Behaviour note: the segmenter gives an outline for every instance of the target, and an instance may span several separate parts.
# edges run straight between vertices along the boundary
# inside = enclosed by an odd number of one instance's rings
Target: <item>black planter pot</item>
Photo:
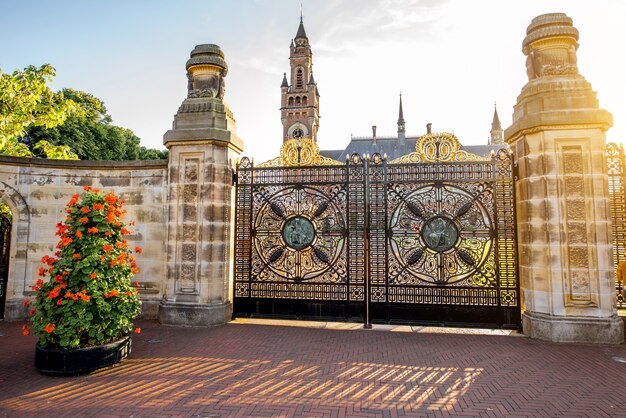
[[[35,366],[41,373],[58,376],[66,376],[89,373],[98,369],[115,364],[128,357],[131,350],[131,341],[130,334],[117,341],[97,346],[91,347],[74,349],[42,348],[37,343],[35,357]]]

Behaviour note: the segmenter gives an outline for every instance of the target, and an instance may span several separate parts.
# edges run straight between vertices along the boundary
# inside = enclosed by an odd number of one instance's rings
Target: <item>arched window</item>
[[[303,73],[302,69],[298,69],[296,75],[296,88],[297,88],[301,89],[303,86]]]
[[[295,105],[299,105],[301,104],[301,100],[300,97],[296,97],[295,103],[297,104]]]
[[[293,97],[289,97],[288,101],[288,105],[291,106],[293,106],[294,102],[294,98]]]
[[[307,98],[308,97],[304,96],[302,98],[302,105],[307,105]]]

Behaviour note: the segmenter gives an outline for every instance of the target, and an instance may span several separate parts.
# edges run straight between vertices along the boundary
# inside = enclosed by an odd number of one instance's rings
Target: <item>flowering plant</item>
[[[54,346],[64,348],[86,347],[111,342],[132,331],[132,321],[140,312],[140,303],[136,286],[131,286],[130,277],[138,271],[135,260],[124,236],[130,234],[120,219],[126,211],[122,207],[122,203],[114,193],[105,194],[86,185],[83,195],[75,194],[68,203],[66,221],[57,223],[57,234],[60,238],[54,257],[46,256],[41,259],[45,266],[39,269],[39,278],[32,289],[36,291],[34,306],[31,312],[31,323],[35,334],[39,336],[39,343],[41,347]],[[30,332],[25,324],[22,331],[26,335]],[[136,247],[133,252],[140,253],[142,248]],[[23,303],[28,306],[31,301],[27,300]]]

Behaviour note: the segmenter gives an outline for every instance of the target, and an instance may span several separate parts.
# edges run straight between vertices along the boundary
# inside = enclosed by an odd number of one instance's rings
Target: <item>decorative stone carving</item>
[[[523,53],[527,56],[526,65],[527,74],[529,80],[545,76],[552,76],[572,74],[578,74],[576,51],[578,47],[578,30],[572,26],[572,19],[561,13],[553,13],[536,17],[527,28],[527,35],[523,43]]]
[[[196,46],[192,51],[186,65],[188,82],[188,98],[216,98],[223,99],[225,92],[225,77],[227,73],[227,65],[224,59],[224,55],[219,46],[212,44],[202,44]]]

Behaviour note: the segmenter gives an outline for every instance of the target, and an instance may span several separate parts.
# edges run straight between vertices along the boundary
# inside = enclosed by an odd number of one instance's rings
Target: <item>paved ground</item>
[[[129,417],[304,416],[308,417],[483,416],[537,416],[556,417],[603,416],[626,417],[626,345],[553,344],[511,335],[485,335],[327,329],[245,324],[234,324],[208,329],[166,327],[150,321],[141,321],[142,334],[133,336],[132,357],[120,365],[86,376],[63,378],[44,377],[33,368],[35,337],[22,337],[19,323],[0,323],[0,417]]]

